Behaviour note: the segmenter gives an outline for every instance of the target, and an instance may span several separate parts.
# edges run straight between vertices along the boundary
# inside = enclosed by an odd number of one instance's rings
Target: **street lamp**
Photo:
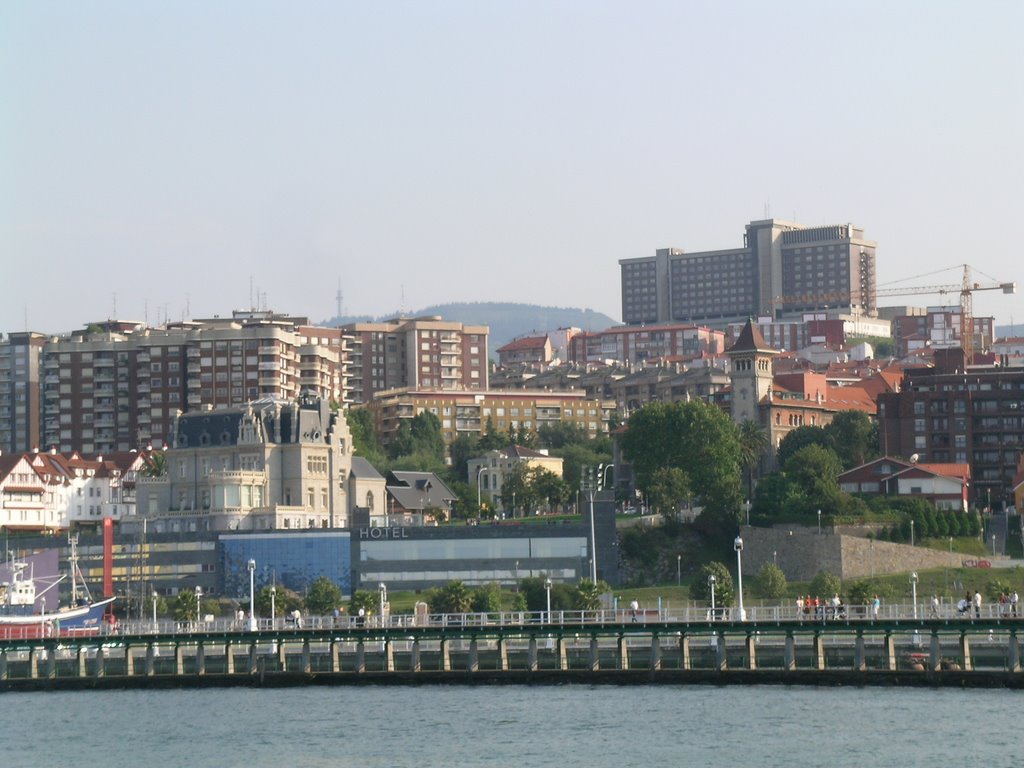
[[[677,586],[681,586],[681,554],[677,554]]]
[[[996,534],[992,534],[991,538],[992,542],[992,552],[994,558],[996,555]]]
[[[152,617],[154,632],[157,628],[157,610],[158,594],[155,590],[152,594]]]
[[[551,619],[550,615],[551,613],[551,595],[552,581],[548,576],[545,580],[544,585],[546,592],[546,606],[547,612],[546,619],[546,623],[550,623]]]
[[[481,511],[482,506],[481,493],[481,480],[482,474],[485,468],[483,464],[478,467],[477,476],[477,516],[479,516]]]
[[[918,576],[917,572],[911,572],[910,579],[912,590],[913,612],[913,617],[916,621],[918,617],[916,590],[918,580]]]
[[[911,534],[910,541],[911,546],[914,546],[914,540],[915,522],[912,518],[910,524],[910,530]]]
[[[821,532],[821,515],[822,513],[820,509],[817,510],[818,529],[818,533],[820,536]]]
[[[197,629],[200,625],[201,619],[201,600],[203,593],[202,587],[199,585],[197,585],[195,590],[196,604],[197,608],[196,623]]]
[[[711,619],[715,621],[716,613],[715,593],[716,581],[716,577],[714,574],[710,574],[708,579],[710,588],[711,602]]]
[[[742,566],[741,555],[743,547],[743,542],[741,537],[737,536],[734,541],[734,546],[737,556],[738,590],[738,609],[740,621],[746,621],[746,615],[743,603],[742,570]]]
[[[750,516],[751,502],[748,498],[744,503],[746,514],[746,524],[749,528],[750,522]]]
[[[387,589],[384,582],[380,582],[378,585],[379,607],[380,612],[379,613],[381,626],[384,626],[385,616],[384,618],[385,607],[387,600]]]
[[[272,584],[270,589],[271,605],[271,629],[274,629],[276,625],[276,584]]]
[[[250,602],[249,625],[249,631],[256,631],[257,625],[255,614],[255,603],[254,576],[256,567],[256,563],[255,559],[249,558],[247,565],[249,573],[250,587]]]

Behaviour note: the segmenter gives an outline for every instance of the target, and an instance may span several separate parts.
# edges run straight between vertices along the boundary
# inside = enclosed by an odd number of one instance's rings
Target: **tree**
[[[610,463],[612,459],[610,451],[599,450],[597,440],[584,444],[570,444],[560,449],[550,451],[552,455],[563,459],[563,471],[562,476],[569,490],[573,492],[580,487],[581,479],[584,469],[588,467],[596,467],[601,464]]]
[[[355,453],[363,457],[380,471],[385,469],[386,459],[384,451],[381,449],[375,428],[372,414],[367,408],[350,408],[344,413],[352,438],[353,446]]]
[[[549,509],[554,510],[566,501],[569,495],[569,489],[563,479],[544,467],[536,466],[529,468],[526,473],[528,483],[539,498],[545,500]]]
[[[704,507],[700,522],[706,531],[731,536],[738,522],[741,495],[739,434],[736,427],[722,410],[702,401],[696,400],[669,404],[657,402],[646,405],[632,414],[620,443],[624,457],[633,467],[638,486],[647,494],[656,470],[665,467],[676,467],[685,470],[689,477],[692,490]]]
[[[602,592],[608,590],[608,585],[601,582],[595,583],[588,579],[582,579],[577,586],[575,606],[578,610],[591,611],[601,609],[600,596]]]
[[[161,451],[155,451],[148,454],[145,459],[141,472],[144,476],[156,478],[167,476],[167,458],[165,453]]]
[[[756,578],[755,583],[757,590],[761,597],[772,599],[777,599],[783,597],[787,590],[787,580],[782,570],[775,563],[766,563],[761,569]]]
[[[768,452],[770,445],[770,440],[766,431],[759,423],[748,419],[743,421],[739,426],[740,463],[746,475],[747,495],[748,500],[753,497],[753,483],[756,472],[764,455]]]
[[[776,453],[777,462],[779,466],[785,465],[789,458],[800,449],[809,445],[818,445],[827,448],[830,444],[829,438],[822,427],[805,425],[801,426],[785,435],[779,443]]]
[[[432,589],[427,592],[426,601],[429,605],[432,612],[437,613],[468,613],[472,606],[472,597],[470,591],[461,580],[453,580],[441,587]]]
[[[539,444],[551,450],[558,450],[570,445],[585,445],[589,439],[586,429],[576,423],[564,421],[560,421],[552,423],[544,423],[538,430]]]
[[[258,616],[271,617],[272,606],[275,617],[285,615],[298,608],[304,608],[304,601],[299,594],[281,584],[263,586],[255,595],[255,607]],[[272,599],[272,590],[274,594]]]
[[[715,600],[716,606],[727,606],[733,602],[734,592],[733,580],[729,568],[721,562],[713,561],[702,566],[695,579],[691,584],[689,590],[692,599],[710,604],[711,600],[710,576],[715,576]]]
[[[414,448],[414,452],[425,454],[434,458],[443,465],[445,459],[446,447],[440,421],[434,413],[425,410],[413,417],[410,425]]]
[[[501,611],[501,593],[500,586],[496,583],[492,582],[476,588],[471,592],[471,602],[470,607],[473,612],[484,613],[489,613]]]
[[[823,428],[829,440],[829,444],[839,457],[844,471],[865,463],[878,455],[878,424],[863,412],[847,410],[835,414],[832,421]]]
[[[685,470],[675,467],[659,467],[653,474],[647,490],[647,497],[650,504],[659,511],[664,512],[678,508],[691,495],[689,478]]]
[[[350,615],[358,616],[360,608],[363,610],[364,614],[368,614],[378,609],[379,596],[376,594],[367,590],[355,590],[352,595],[349,605]]]
[[[305,604],[307,612],[312,615],[323,616],[331,615],[342,604],[342,590],[333,582],[325,576],[321,576],[311,584],[306,595]]]
[[[809,586],[810,595],[819,597],[828,598],[840,593],[842,586],[841,580],[836,576],[829,572],[825,571],[821,571],[812,580]]]
[[[462,433],[456,436],[449,447],[449,454],[451,461],[452,472],[456,479],[466,483],[475,482],[476,478],[470,478],[468,474],[468,464],[469,460],[479,456],[482,452],[480,445],[480,440],[476,435]]]
[[[838,482],[838,477],[842,470],[841,464],[833,449],[812,443],[802,447],[792,454],[783,467],[787,481],[793,484],[803,498],[797,511],[806,514],[813,512],[815,508],[834,513],[838,507],[841,493]]]

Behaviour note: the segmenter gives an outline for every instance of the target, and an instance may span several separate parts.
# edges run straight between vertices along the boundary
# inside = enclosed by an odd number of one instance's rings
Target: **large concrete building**
[[[630,325],[677,322],[697,322],[718,327],[753,316],[783,316],[826,309],[871,315],[876,311],[875,243],[864,238],[863,230],[850,224],[814,227],[773,219],[750,222],[746,227],[743,247],[694,253],[675,248],[658,249],[653,257],[621,259],[622,321]]]
[[[457,322],[445,321],[437,316],[416,318],[396,318],[381,322],[358,322],[342,326],[350,341],[348,367],[352,404],[369,403],[377,392],[402,388],[450,390],[485,390],[488,386],[488,327],[467,325]]]
[[[0,451],[11,453],[28,450],[38,446],[41,420],[40,383],[42,350],[47,337],[39,332],[9,333],[6,339],[0,339]]]

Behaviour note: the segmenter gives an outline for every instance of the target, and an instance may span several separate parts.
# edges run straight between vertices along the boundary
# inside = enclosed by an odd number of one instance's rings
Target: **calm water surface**
[[[1021,693],[1003,691],[829,688],[662,686],[565,686],[397,687],[316,687],[268,690],[231,689],[0,694],[0,754],[9,766],[190,766],[196,768],[307,766],[450,768],[454,766],[586,766],[590,768],[642,766],[952,766],[965,762],[989,767],[1019,765]]]

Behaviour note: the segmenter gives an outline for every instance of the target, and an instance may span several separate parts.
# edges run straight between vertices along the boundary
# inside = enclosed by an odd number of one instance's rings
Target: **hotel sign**
[[[359,538],[373,540],[389,540],[408,539],[408,529],[401,527],[371,527],[359,529]]]

